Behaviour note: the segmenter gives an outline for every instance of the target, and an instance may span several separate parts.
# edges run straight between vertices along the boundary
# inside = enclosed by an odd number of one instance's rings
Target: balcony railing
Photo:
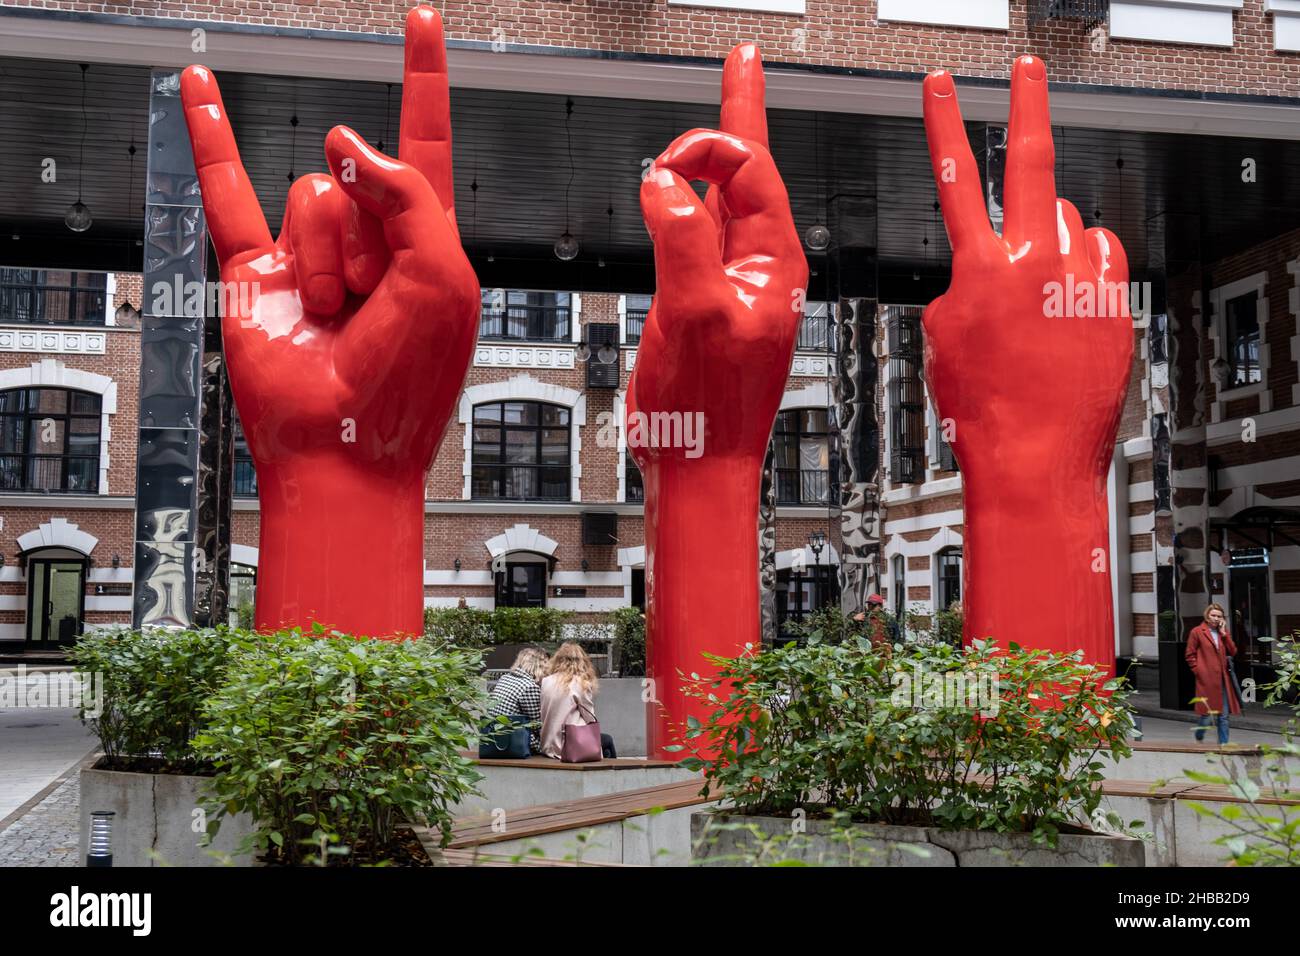
[[[569,307],[512,304],[498,310],[484,309],[481,314],[480,329],[480,339],[522,341],[569,341],[571,330],[571,317]]]
[[[89,326],[101,326],[105,324],[107,281],[105,273],[53,273],[60,278],[71,278],[71,282],[46,281],[46,274],[40,270],[0,269],[0,323]],[[89,286],[76,284],[79,276],[95,284]]]
[[[645,324],[649,312],[645,310],[627,310],[626,315],[626,344],[631,345],[638,344],[643,334]]]
[[[775,473],[777,498],[778,504],[795,505],[822,505],[829,504],[830,480],[829,472],[825,470],[776,469]]]
[[[827,351],[832,347],[831,328],[831,320],[829,314],[807,314],[803,316],[799,329],[797,347],[800,351]]]

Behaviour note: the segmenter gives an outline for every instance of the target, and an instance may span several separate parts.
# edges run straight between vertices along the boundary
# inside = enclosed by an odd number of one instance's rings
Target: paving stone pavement
[[[22,816],[0,832],[0,867],[73,867],[81,865],[79,853],[79,810],[80,804],[79,775],[74,771],[67,779]]]

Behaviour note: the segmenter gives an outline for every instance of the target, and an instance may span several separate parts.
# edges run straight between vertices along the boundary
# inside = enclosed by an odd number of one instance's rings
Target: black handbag
[[[479,759],[527,759],[530,755],[530,745],[529,718],[522,715],[511,715],[504,719],[510,721],[510,726],[502,726],[499,717],[490,721],[481,729],[479,747]]]

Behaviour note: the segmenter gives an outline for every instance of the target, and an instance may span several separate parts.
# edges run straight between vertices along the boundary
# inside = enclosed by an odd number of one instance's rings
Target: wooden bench
[[[694,780],[664,785],[517,810],[508,814],[509,825],[502,831],[498,818],[490,814],[457,819],[449,848],[454,850],[533,838],[557,832],[586,829],[644,815],[653,810],[670,810],[705,804],[717,799],[716,795],[702,795],[702,782]]]

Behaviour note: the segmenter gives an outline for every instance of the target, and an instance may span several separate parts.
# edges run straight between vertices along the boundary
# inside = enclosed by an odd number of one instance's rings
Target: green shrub
[[[610,615],[615,643],[615,651],[620,675],[624,677],[645,675],[646,659],[646,640],[645,617],[640,609],[634,607],[618,608]]]
[[[422,823],[441,832],[444,844],[450,837],[452,806],[472,793],[479,776],[463,755],[475,733],[475,714],[482,711],[478,653],[446,649],[435,641],[387,641],[335,635],[326,640],[294,631],[237,647],[221,685],[203,708],[207,726],[195,744],[218,770],[211,793],[218,807],[213,826],[227,813],[247,812],[255,821],[254,845],[268,849],[273,860],[292,864],[330,852],[372,862],[397,856],[398,826],[404,821]]]
[[[474,649],[489,647],[496,643],[491,621],[493,612],[470,608],[425,608],[424,632],[426,636],[453,648]]]
[[[690,679],[686,692],[715,708],[705,724],[690,720],[685,734],[695,755],[684,764],[698,769],[744,812],[784,815],[796,810],[860,821],[1002,831],[1029,831],[1051,843],[1060,826],[1087,823],[1099,803],[1103,764],[1096,758],[1104,751],[1115,759],[1126,756],[1132,723],[1122,682],[1102,683],[1102,673],[1074,656],[977,642],[965,651],[943,643],[896,644],[891,656],[873,649],[866,637],[856,636],[837,644],[813,640],[731,658],[709,658],[719,669],[717,679]]]
[[[567,638],[566,626],[571,625],[574,617],[572,613],[549,608],[524,608],[503,607],[492,610],[465,608],[431,608],[425,610],[425,635],[450,646],[465,649],[477,649],[506,644],[534,644],[555,646]]]
[[[160,769],[166,772],[195,772],[204,769],[193,747],[193,738],[203,727],[202,707],[220,684],[232,648],[250,640],[250,635],[224,628],[180,631],[160,629],[136,631],[125,628],[99,630],[82,636],[70,655],[77,671],[92,685],[99,681],[104,691],[97,717],[83,705],[80,717],[98,735],[109,769]]]

